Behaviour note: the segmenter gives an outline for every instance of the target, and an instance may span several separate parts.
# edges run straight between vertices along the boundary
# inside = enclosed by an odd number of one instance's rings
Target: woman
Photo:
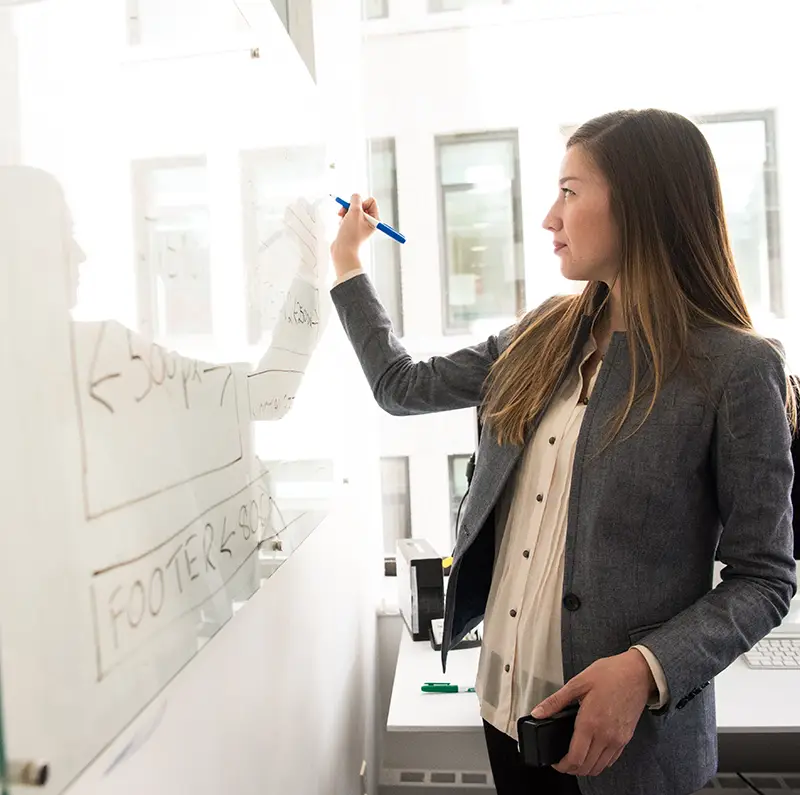
[[[695,125],[677,114],[649,110],[613,112],[584,124],[568,141],[556,200],[545,218],[565,278],[588,282],[581,295],[551,299],[510,328],[471,348],[415,364],[400,345],[367,277],[360,275],[358,249],[373,230],[363,213],[378,215],[375,201],[354,199],[331,250],[339,281],[331,296],[380,406],[397,415],[479,406],[485,426],[449,577],[443,655],[483,618],[484,640],[477,684],[492,769],[499,795],[564,792],[603,795],[676,795],[697,791],[715,774],[717,761],[713,677],[781,622],[797,589],[791,543],[791,423],[797,415],[779,354],[753,331],[732,258],[716,168],[708,144]],[[558,765],[543,771],[522,768],[515,742],[516,718],[531,712],[548,715],[577,700],[580,708],[569,753]],[[715,555],[725,564],[720,586],[711,590]]]

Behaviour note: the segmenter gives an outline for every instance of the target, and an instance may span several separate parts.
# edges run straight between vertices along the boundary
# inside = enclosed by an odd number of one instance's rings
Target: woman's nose
[[[557,231],[561,229],[561,220],[557,213],[554,205],[549,211],[542,222],[542,226],[545,230],[552,231]]]

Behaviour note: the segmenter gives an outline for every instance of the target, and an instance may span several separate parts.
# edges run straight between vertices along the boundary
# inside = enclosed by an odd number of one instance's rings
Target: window
[[[524,308],[525,294],[522,233],[520,218],[520,187],[517,132],[509,132],[437,138],[442,222],[444,321],[445,332],[468,332],[475,321],[516,317]]]
[[[363,0],[362,5],[362,15],[363,19],[368,20],[386,18],[388,17],[388,0]]]
[[[429,11],[434,13],[438,12],[458,10],[474,8],[498,6],[510,3],[512,0],[429,0]]]
[[[407,457],[389,457],[381,459],[381,479],[383,515],[384,553],[386,557],[396,557],[396,544],[399,539],[411,538],[410,492],[409,487],[409,463]]]
[[[458,529],[457,525],[459,510],[462,501],[468,489],[467,474],[467,466],[471,455],[448,455],[450,502],[451,524],[452,539],[454,545]]]
[[[401,247],[387,236],[382,234],[374,234],[371,239],[374,267],[374,281],[376,289],[391,319],[395,333],[399,336],[403,336],[403,310],[401,276]],[[373,196],[377,199],[382,219],[395,229],[399,229],[395,146],[394,139],[375,139],[370,142],[370,177]]]
[[[749,308],[757,312],[770,312],[779,317],[785,317],[780,245],[775,125],[774,112],[767,111],[752,113],[736,113],[699,117],[695,119],[708,141],[718,166],[728,229],[739,276]]]
[[[162,341],[209,335],[213,332],[212,324],[209,229],[210,225],[205,158],[184,158],[180,159],[137,161],[133,165],[139,321],[141,330]]]

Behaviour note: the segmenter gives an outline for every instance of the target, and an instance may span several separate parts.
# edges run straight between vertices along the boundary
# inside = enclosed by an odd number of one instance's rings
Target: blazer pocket
[[[628,636],[630,641],[630,645],[632,646],[637,644],[648,635],[662,626],[665,622],[658,622],[637,627],[628,631]]]

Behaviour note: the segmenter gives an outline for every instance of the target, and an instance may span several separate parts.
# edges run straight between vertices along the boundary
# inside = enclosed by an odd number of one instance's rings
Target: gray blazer
[[[623,439],[640,421],[644,408],[634,409],[617,441],[598,454],[605,440],[604,427],[627,395],[630,371],[627,335],[614,333],[585,414],[577,446],[569,504],[563,588],[562,639],[564,678],[569,680],[599,658],[619,654],[637,642],[646,645],[663,665],[671,700],[660,712],[644,711],[630,743],[616,764],[597,777],[579,779],[581,792],[599,795],[680,795],[698,790],[716,773],[717,753],[713,678],[783,620],[796,589],[792,534],[790,434],[784,408],[785,377],[778,355],[760,338],[721,328],[698,333],[707,389],[677,375],[666,384],[649,419],[633,437]],[[367,276],[360,275],[333,288],[331,296],[379,405],[391,414],[406,415],[479,406],[490,367],[513,336],[510,328],[476,346],[415,364],[392,332],[391,324]],[[483,618],[492,575],[495,544],[494,508],[521,455],[522,446],[498,445],[490,430],[481,435],[474,476],[466,501],[447,589],[443,655]],[[591,330],[588,316],[575,337],[573,367]],[[722,583],[712,591],[712,573],[715,554],[725,565]]]

